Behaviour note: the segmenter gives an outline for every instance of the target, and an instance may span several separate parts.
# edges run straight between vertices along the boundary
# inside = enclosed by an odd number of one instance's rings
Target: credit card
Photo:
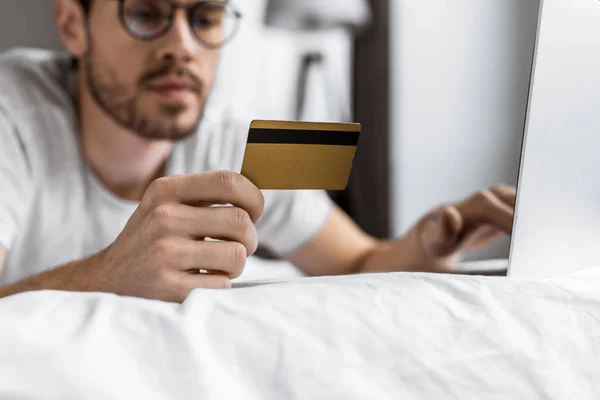
[[[361,131],[361,125],[352,123],[325,123],[257,120],[251,123],[241,173],[262,190],[319,190],[338,191],[346,189],[352,168]]]

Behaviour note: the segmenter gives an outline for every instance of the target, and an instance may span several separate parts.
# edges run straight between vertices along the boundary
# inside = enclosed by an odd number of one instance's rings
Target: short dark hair
[[[89,12],[90,7],[91,5],[91,1],[93,0],[79,0],[83,8],[86,13]]]

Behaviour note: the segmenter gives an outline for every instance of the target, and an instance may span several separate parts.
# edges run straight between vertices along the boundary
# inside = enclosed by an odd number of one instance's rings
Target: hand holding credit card
[[[251,124],[241,173],[262,190],[325,190],[334,191],[343,190],[347,187],[361,131],[361,125],[348,123],[325,123],[255,120]]]

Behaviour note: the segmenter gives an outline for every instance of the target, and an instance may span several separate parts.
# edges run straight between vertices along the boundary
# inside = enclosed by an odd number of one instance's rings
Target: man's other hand
[[[514,188],[506,186],[498,186],[489,190],[480,192],[457,204],[441,207],[427,214],[408,235],[407,240],[415,244],[420,251],[423,258],[423,266],[436,272],[443,272],[450,271],[455,264],[460,253],[482,248],[505,234],[512,234],[513,221],[515,208],[516,192]]]

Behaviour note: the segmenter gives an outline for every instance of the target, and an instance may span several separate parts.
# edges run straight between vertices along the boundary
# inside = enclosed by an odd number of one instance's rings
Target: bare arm
[[[408,243],[395,250],[399,253],[397,259],[391,260],[388,255],[391,247],[398,248],[390,243],[376,240],[365,233],[340,209],[336,207],[322,231],[309,243],[297,251],[284,257],[310,276],[333,276],[382,271],[388,267],[390,271],[409,270],[420,264],[412,252],[413,249]]]
[[[103,285],[104,282],[95,278],[91,272],[95,270],[92,259],[78,261],[50,271],[37,275],[25,280],[9,286],[4,287],[0,287],[0,299],[21,293],[45,290],[54,290],[80,292],[107,291],[108,287]],[[4,249],[0,251],[5,253]]]
[[[439,208],[426,215],[404,238],[394,241],[380,241],[368,236],[340,208],[335,208],[324,229],[309,243],[299,250],[287,256],[287,260],[293,263],[309,275],[342,275],[360,273],[405,271],[432,272],[447,272],[453,269],[458,253],[464,250],[481,247],[503,234],[511,233],[516,193],[514,189],[502,186],[478,193],[457,204]]]
[[[229,172],[210,173],[164,178],[155,181],[146,192],[138,208],[117,240],[105,250],[87,259],[76,261],[10,286],[0,289],[0,298],[24,292],[46,290],[54,290],[84,292],[109,292],[121,295],[175,302],[183,302],[192,290],[199,288],[231,288],[231,281],[242,274],[247,257],[256,251],[258,240],[255,225],[262,215],[264,206],[263,194],[249,181],[240,175]],[[215,207],[201,206],[213,204],[231,204],[233,207]],[[200,240],[207,237],[221,240],[217,242]]]

